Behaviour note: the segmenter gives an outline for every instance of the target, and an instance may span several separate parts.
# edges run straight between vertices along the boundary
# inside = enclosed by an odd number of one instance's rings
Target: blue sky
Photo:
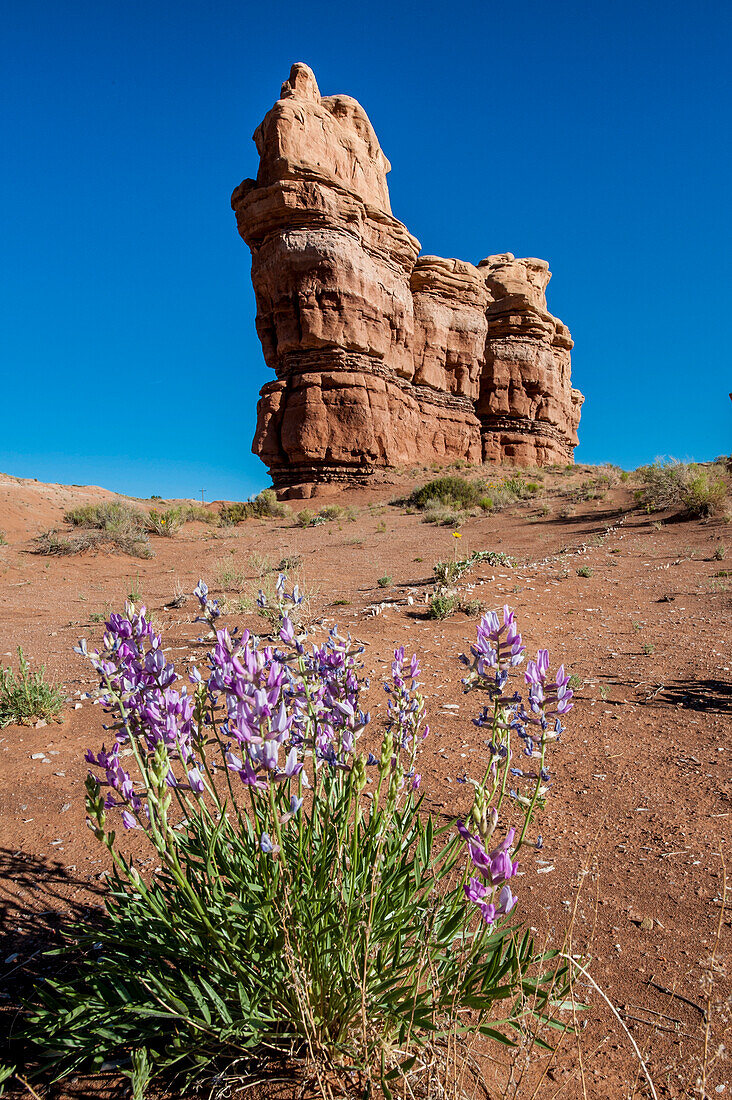
[[[229,201],[231,189],[258,167],[251,133],[274,101],[294,59],[311,64],[324,94],[348,92],[364,104],[393,167],[389,178],[393,210],[431,253],[471,260],[504,250],[550,260],[549,307],[568,324],[576,341],[572,380],[586,394],[577,460],[634,466],[663,454],[704,461],[729,450],[732,406],[729,339],[732,293],[732,143],[729,139],[732,4],[719,2],[500,3],[277,3],[110,0],[18,0],[5,8],[0,49],[3,245],[0,293],[0,471],[47,481],[100,484],[128,493],[241,498],[269,483],[265,468],[250,452],[259,387],[270,378],[256,337],[248,250],[238,237]]]

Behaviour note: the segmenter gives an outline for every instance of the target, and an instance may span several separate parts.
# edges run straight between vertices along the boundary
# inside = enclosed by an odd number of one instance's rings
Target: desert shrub
[[[286,503],[278,501],[276,494],[274,489],[268,488],[259,493],[251,503],[253,507],[255,516],[279,518],[284,518],[290,514],[290,508]]]
[[[182,526],[185,518],[183,511],[180,507],[173,507],[161,512],[154,509],[150,510],[146,518],[146,529],[150,533],[171,538]]]
[[[64,521],[72,526],[98,530],[125,535],[134,535],[144,531],[146,524],[146,517],[140,509],[122,500],[83,505],[71,510],[65,514]]]
[[[457,593],[448,591],[443,588],[437,590],[430,598],[427,613],[428,618],[441,621],[457,612],[462,612],[471,618],[481,614],[485,608],[482,601],[476,598],[467,599]]]
[[[155,554],[148,544],[148,535],[143,531],[128,534],[112,531],[92,531],[73,536],[61,536],[54,529],[41,534],[34,539],[33,553],[50,556],[63,556],[79,554],[89,550],[109,550],[143,559],[151,559]]]
[[[337,520],[348,519],[352,519],[353,515],[350,510],[345,509],[338,505],[334,504],[322,507],[315,513],[309,509],[304,509],[299,512],[296,517],[296,521],[297,525],[304,528],[312,526],[316,526]]]
[[[333,631],[325,644],[307,646],[284,615],[276,648],[222,630],[208,660],[208,680],[192,670],[193,693],[188,694],[145,615],[128,606],[124,615],[112,616],[100,653],[77,648],[96,668],[113,743],[88,755],[87,822],[113,861],[102,918],[75,926],[68,949],[76,951],[76,969],[63,960],[55,975],[36,986],[24,1030],[39,1060],[57,1078],[127,1060],[144,1049],[148,1078],[176,1074],[175,1090],[225,1079],[229,1086],[278,1065],[309,1083],[328,1081],[335,1095],[371,1096],[396,1086],[421,1095],[436,1057],[455,1056],[477,1032],[498,1041],[524,1035],[532,1014],[540,1020],[559,1006],[567,986],[565,961],[534,952],[531,936],[514,925],[512,883],[532,819],[546,797],[546,752],[559,735],[572,695],[562,671],[550,678],[545,650],[527,665],[529,699],[525,710],[515,694],[512,675],[525,650],[512,615],[483,617],[463,684],[483,696],[479,712],[485,771],[465,823],[441,825],[428,813],[420,795],[419,752],[427,731],[417,658],[396,650],[388,691],[388,714],[378,757],[359,751],[358,741],[370,718],[361,709],[360,649]],[[135,850],[147,845],[153,869],[142,873],[119,843],[117,823],[138,833]],[[205,620],[217,630],[219,611],[202,582],[196,590]],[[530,770],[514,767],[509,738],[525,744],[536,760]]]
[[[689,477],[682,494],[682,502],[686,511],[690,515],[694,517],[707,517],[721,513],[727,500],[728,488],[723,478],[714,476],[711,472],[703,467],[692,467]]]
[[[511,494],[516,500],[528,499],[536,496],[541,492],[542,486],[536,481],[527,481],[523,478],[519,476],[514,476],[507,479],[503,482],[502,487],[506,493]]]
[[[290,514],[290,509],[288,505],[278,501],[274,489],[269,488],[262,491],[250,501],[244,502],[237,502],[222,506],[219,513],[219,521],[222,526],[232,526],[241,523],[250,518],[284,518]]]
[[[439,591],[431,596],[428,606],[428,617],[440,621],[444,620],[457,610],[458,604],[457,596],[453,594],[448,594],[443,591]]]
[[[458,508],[443,505],[436,501],[428,502],[422,514],[422,521],[426,523],[430,523],[441,526],[459,527],[464,523],[468,515],[468,513]]]
[[[318,515],[323,521],[327,522],[342,519],[346,516],[346,510],[340,506],[335,504],[331,504],[319,509]]]
[[[0,529],[0,546],[4,546],[8,545],[7,539],[5,531]]]
[[[219,524],[225,527],[237,525],[252,517],[253,513],[249,502],[234,502],[234,503],[222,505],[219,511]]]
[[[380,588],[385,588],[390,585],[392,580],[391,576],[385,575],[377,579],[377,583]]]
[[[30,671],[28,662],[19,646],[18,650],[19,668],[17,673],[9,668],[0,668],[0,729],[12,723],[29,725],[35,721],[43,719],[48,720],[57,717],[64,707],[65,697],[61,687],[45,681],[45,666],[34,672]]]
[[[458,476],[446,476],[429,482],[419,489],[413,491],[405,502],[422,511],[428,511],[441,507],[456,511],[463,511],[480,506],[480,501],[484,494],[484,485],[482,481],[472,482]]]
[[[588,565],[581,565],[577,570],[577,575],[584,578],[588,578],[592,576],[592,568]]]
[[[651,512],[675,509],[691,516],[699,518],[717,514],[723,510],[728,494],[727,484],[723,477],[707,467],[695,464],[685,464],[672,459],[659,459],[651,465],[639,468],[637,472],[642,484],[636,492],[637,499]]]
[[[297,527],[305,528],[311,526],[315,517],[315,513],[309,509],[303,509],[297,513],[296,520]]]
[[[207,508],[203,505],[195,504],[189,504],[182,507],[183,522],[199,522],[211,525],[215,525],[220,523],[220,515]]]
[[[724,559],[726,555],[726,548],[724,544],[720,543],[713,552],[712,556],[714,560],[720,561]]]

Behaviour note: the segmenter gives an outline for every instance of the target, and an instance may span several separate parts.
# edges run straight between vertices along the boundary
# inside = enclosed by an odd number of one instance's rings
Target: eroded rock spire
[[[378,468],[412,463],[506,461],[526,466],[571,461],[583,395],[570,386],[570,332],[547,311],[545,289],[550,277],[547,262],[504,254],[486,258],[477,267],[461,260],[419,255],[421,245],[391,213],[386,175],[391,170],[367,115],[356,99],[346,96],[321,96],[312,69],[296,62],[278,100],[253,135],[261,159],[256,180],[245,180],[231,196],[240,234],[251,249],[258,331],[266,361],[277,377],[262,388],[253,450],[269,466],[275,486],[284,495],[307,496],[322,482],[365,480]]]

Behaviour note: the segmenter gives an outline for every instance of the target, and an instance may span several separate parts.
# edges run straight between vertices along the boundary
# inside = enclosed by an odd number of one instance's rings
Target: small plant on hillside
[[[138,572],[134,580],[130,582],[130,590],[128,594],[128,599],[133,603],[139,603],[142,597],[141,588],[141,582],[139,572]]]
[[[210,510],[203,505],[192,503],[184,506],[181,508],[184,522],[199,522],[211,525],[217,525],[220,521],[220,517],[218,513]]]
[[[391,576],[386,575],[378,578],[377,583],[380,588],[386,588],[390,585],[392,580]]]
[[[297,514],[296,521],[297,525],[301,527],[307,527],[316,526],[337,520],[341,520],[345,518],[352,518],[349,512],[338,505],[326,505],[315,513],[308,509],[304,509]]]
[[[484,494],[484,483],[469,481],[462,477],[450,476],[436,479],[411,493],[405,502],[423,511],[429,511],[441,506],[457,512],[479,507],[479,503]]]
[[[582,678],[575,674],[571,674],[569,678],[568,685],[572,690],[576,692],[583,684]]]
[[[13,723],[27,725],[39,720],[48,720],[58,717],[64,707],[65,697],[61,688],[53,683],[46,683],[44,665],[38,671],[32,672],[20,646],[18,652],[19,668],[17,673],[9,668],[0,668],[0,729]]]
[[[637,472],[643,485],[636,492],[637,499],[649,512],[675,510],[693,517],[702,518],[722,512],[728,495],[727,483],[721,473],[716,472],[720,467],[709,468],[695,464],[685,464],[672,459],[658,459],[654,464],[640,468]]]
[[[303,1087],[329,1082],[329,1092],[362,1096],[427,1093],[435,1063],[449,1061],[476,1033],[504,1043],[560,1006],[567,986],[565,962],[550,953],[535,954],[530,934],[512,925],[519,855],[548,790],[547,754],[573,702],[563,667],[550,677],[547,650],[526,665],[527,705],[509,682],[525,652],[512,612],[484,616],[466,664],[465,689],[483,695],[478,719],[488,746],[466,821],[441,825],[429,815],[420,795],[419,752],[427,733],[418,659],[396,649],[388,683],[388,715],[378,755],[359,751],[358,740],[370,721],[361,706],[360,649],[333,631],[325,644],[308,646],[287,615],[281,619],[276,647],[220,629],[218,607],[200,582],[201,618],[218,634],[206,679],[192,668],[190,695],[141,609],[111,616],[101,652],[87,654],[100,678],[101,699],[115,738],[109,747],[86,753],[88,825],[114,861],[104,917],[76,927],[71,941],[80,962],[38,985],[25,1028],[40,1061],[56,1078],[130,1059],[135,1089],[166,1073],[174,1090],[210,1084],[214,1075],[232,1085],[267,1071],[299,1075]],[[118,845],[117,821],[148,846],[155,870],[144,873]]]
[[[80,506],[67,512],[64,517],[65,522],[76,527],[95,529],[121,535],[133,536],[142,534],[146,525],[146,518],[141,509],[122,500]]]
[[[323,522],[329,522],[342,519],[346,516],[346,510],[340,506],[335,504],[325,506],[318,511],[318,518]]]
[[[591,567],[587,565],[583,565],[577,569],[577,575],[584,578],[588,578],[592,576],[592,571]]]
[[[724,544],[719,544],[715,549],[712,556],[714,560],[720,561],[725,559],[726,553],[726,548]]]
[[[459,527],[464,523],[467,517],[468,513],[451,507],[446,507],[439,504],[430,504],[424,511],[422,517],[422,522],[433,524],[437,526]]]
[[[91,531],[68,537],[59,535],[54,529],[41,534],[34,539],[33,553],[48,556],[70,556],[90,551],[109,550],[115,553],[121,553],[143,559],[149,559],[155,556],[147,541],[148,537],[144,531],[131,535],[110,531]]]
[[[457,597],[454,595],[449,595],[443,592],[436,592],[430,599],[428,607],[428,617],[440,621],[444,620],[457,610]]]
[[[149,512],[146,518],[146,529],[150,533],[171,538],[182,526],[185,518],[182,508],[174,507],[161,512],[154,509]]]
[[[222,526],[233,526],[253,518],[283,518],[290,515],[290,509],[288,505],[278,501],[274,489],[269,488],[262,491],[250,501],[244,502],[236,502],[222,506],[219,512],[219,521]]]
[[[5,531],[0,529],[0,546],[4,546],[8,545],[7,539]]]

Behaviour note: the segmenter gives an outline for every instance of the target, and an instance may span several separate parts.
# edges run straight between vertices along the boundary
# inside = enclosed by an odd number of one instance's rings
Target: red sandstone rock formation
[[[582,397],[571,388],[569,354],[572,344],[567,328],[547,312],[544,291],[549,278],[548,265],[539,260],[516,260],[510,255],[491,257],[477,267],[459,260],[418,255],[421,245],[391,213],[386,175],[390,168],[364,110],[349,96],[321,97],[312,70],[296,63],[277,101],[253,135],[261,160],[256,181],[246,179],[231,196],[240,234],[251,249],[258,331],[266,361],[277,377],[262,388],[253,449],[269,467],[276,487],[289,495],[309,495],[320,482],[364,479],[376,469],[413,462],[511,460],[521,464],[571,460]]]

